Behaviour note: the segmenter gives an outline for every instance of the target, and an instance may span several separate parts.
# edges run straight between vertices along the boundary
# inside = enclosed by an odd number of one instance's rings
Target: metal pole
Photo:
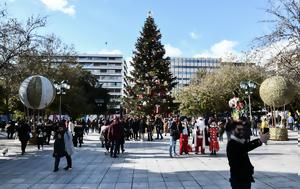
[[[59,121],[61,121],[61,113],[62,115],[61,109],[61,105],[62,97],[61,99],[62,95],[61,90],[60,92],[60,96],[59,109]]]
[[[252,112],[251,101],[251,97],[250,90],[248,95],[249,105],[249,109],[250,119],[252,122]]]

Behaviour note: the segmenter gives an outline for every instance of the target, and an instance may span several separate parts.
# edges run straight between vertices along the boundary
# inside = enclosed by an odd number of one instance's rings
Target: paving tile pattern
[[[221,150],[215,158],[208,155],[186,155],[175,158],[168,158],[168,139],[151,142],[143,142],[135,141],[127,142],[126,147],[126,153],[116,159],[112,159],[104,154],[104,149],[100,148],[97,134],[86,136],[85,145],[81,148],[77,148],[76,152],[73,156],[73,168],[70,172],[62,169],[66,163],[65,159],[61,160],[60,170],[56,173],[52,173],[54,161],[52,157],[52,146],[45,147],[43,151],[37,151],[37,146],[28,146],[28,153],[24,156],[20,156],[19,151],[20,143],[16,140],[10,140],[0,139],[0,147],[9,146],[9,153],[7,157],[0,157],[0,189],[67,189],[140,189],[163,189],[231,189],[230,185],[228,181],[229,175],[229,168],[225,152],[226,142],[221,143]],[[255,167],[255,177],[256,181],[251,188],[258,189],[287,189],[300,188],[300,178],[297,174],[299,167],[299,159],[297,155],[297,141],[293,140],[286,142],[270,142],[268,146],[263,146],[251,152],[251,159]]]

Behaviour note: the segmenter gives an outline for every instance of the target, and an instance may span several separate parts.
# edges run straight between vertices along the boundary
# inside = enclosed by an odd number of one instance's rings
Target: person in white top
[[[204,141],[205,135],[205,131],[204,133],[205,126],[205,122],[203,117],[199,117],[197,120],[197,121],[194,127],[194,135],[196,140],[195,141],[195,150],[196,154],[198,153],[199,149],[200,147],[201,149],[201,154],[205,154],[205,139]]]
[[[74,123],[70,120],[68,123],[68,129],[73,135],[74,131]]]

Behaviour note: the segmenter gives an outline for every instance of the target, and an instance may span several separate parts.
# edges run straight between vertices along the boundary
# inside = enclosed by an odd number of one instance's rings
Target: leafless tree
[[[37,41],[42,37],[37,33],[38,29],[45,27],[46,23],[46,17],[29,17],[24,24],[15,18],[11,18],[7,16],[6,10],[5,9],[0,12],[0,52],[0,69],[2,72],[6,69],[9,69],[16,60],[17,57],[28,50],[28,48],[32,48],[36,45],[38,45]]]
[[[281,74],[289,76],[290,79],[299,80],[300,78],[300,0],[270,0],[269,3],[270,7],[265,11],[270,14],[271,18],[272,19],[264,21],[271,24],[273,29],[270,33],[257,38],[256,40],[260,49],[267,48],[271,50],[275,50],[276,54],[268,62],[267,66],[273,66],[277,74]],[[278,46],[279,42],[283,44],[282,46]]]

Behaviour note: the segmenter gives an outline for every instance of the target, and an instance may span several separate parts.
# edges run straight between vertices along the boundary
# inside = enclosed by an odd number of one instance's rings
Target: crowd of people
[[[82,147],[84,140],[84,136],[91,132],[100,134],[100,146],[106,149],[105,154],[113,158],[117,158],[120,154],[125,152],[125,142],[130,140],[142,142],[145,141],[162,140],[165,136],[169,135],[169,156],[172,158],[180,155],[193,153],[198,154],[205,154],[208,150],[211,156],[215,156],[220,148],[220,142],[223,142],[223,135],[226,134],[227,138],[227,146],[226,151],[230,169],[230,182],[233,189],[251,188],[251,184],[254,180],[253,178],[254,168],[247,153],[263,144],[267,144],[269,128],[274,124],[274,119],[272,120],[269,115],[260,116],[256,115],[251,120],[246,117],[241,117],[238,121],[233,119],[229,116],[218,117],[214,115],[207,117],[190,118],[177,116],[162,117],[160,114],[153,117],[149,116],[134,116],[122,117],[114,116],[109,119],[79,120],[45,121],[39,120],[35,122],[27,122],[23,120],[11,121],[7,133],[8,138],[13,138],[17,136],[21,142],[22,155],[24,155],[28,141],[34,139],[38,149],[43,149],[43,145],[49,145],[51,137],[54,139],[54,145],[53,156],[55,160],[54,167],[54,172],[59,171],[59,162],[62,157],[66,157],[67,161],[67,166],[63,169],[68,170],[72,170],[72,155],[74,151],[74,147]],[[280,122],[286,124],[286,127],[292,130],[297,127],[297,119],[288,113],[287,120],[281,119]],[[179,149],[176,151],[177,141],[179,141]],[[257,138],[251,141],[251,136],[255,136]]]
[[[198,119],[175,116],[163,117],[160,114],[155,116],[130,116],[122,118],[118,118],[118,124],[120,128],[117,133],[112,134],[108,131],[111,125],[116,121],[112,119],[81,119],[73,121],[64,119],[63,124],[69,130],[72,135],[72,139],[74,147],[81,147],[84,142],[83,137],[91,132],[96,132],[100,133],[101,146],[107,149],[106,154],[112,154],[112,157],[116,157],[115,153],[109,153],[110,149],[116,146],[121,149],[116,152],[125,152],[124,145],[126,141],[130,140],[139,141],[145,141],[161,140],[170,132],[170,147],[169,151],[170,157],[184,154],[188,154],[193,151],[197,154],[203,154],[207,152],[206,148],[209,150],[211,155],[215,155],[219,150],[219,142],[223,142],[224,133],[230,141],[232,129],[232,121],[230,117],[219,117],[215,116],[205,117],[199,117]],[[8,139],[18,138],[21,142],[22,156],[24,153],[29,139],[34,138],[36,144],[38,149],[43,149],[43,145],[49,145],[51,136],[54,140],[59,126],[59,121],[52,121],[50,120],[44,121],[40,119],[37,121],[26,121],[18,119],[19,120],[7,122],[6,129]],[[272,125],[272,120],[270,115],[262,116],[254,115],[252,121],[243,120],[248,123],[245,129],[245,137],[249,140],[251,135],[258,136],[258,133],[267,133]],[[288,129],[294,130],[295,128],[299,128],[299,124],[298,117],[293,116],[287,112],[285,120],[280,113],[275,120],[278,123],[284,123]],[[179,152],[176,151],[176,144],[179,140]],[[117,137],[117,142],[114,138]]]

